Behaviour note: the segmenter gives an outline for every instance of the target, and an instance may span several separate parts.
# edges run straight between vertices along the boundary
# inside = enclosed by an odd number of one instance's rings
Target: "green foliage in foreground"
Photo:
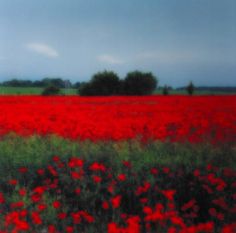
[[[117,142],[98,142],[96,143],[88,141],[72,141],[55,136],[39,137],[41,136],[33,136],[26,138],[21,137],[14,134],[10,134],[0,139],[0,181],[6,180],[17,174],[17,168],[20,166],[26,166],[32,168],[37,168],[46,165],[54,155],[59,155],[62,159],[66,159],[72,156],[78,156],[89,161],[105,161],[118,171],[119,171],[120,162],[124,160],[131,161],[136,171],[144,168],[148,168],[156,164],[172,167],[183,166],[187,169],[191,170],[196,167],[202,167],[209,163],[210,163],[219,167],[230,167],[234,169],[236,168],[236,163],[235,148],[229,145],[213,146],[208,144],[194,145],[192,144],[164,143],[156,141],[143,145],[136,140]]]

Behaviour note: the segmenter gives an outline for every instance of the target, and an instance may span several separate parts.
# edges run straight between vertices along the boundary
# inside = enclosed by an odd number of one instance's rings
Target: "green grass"
[[[0,86],[0,95],[41,95],[42,92],[44,88],[30,87],[4,87]],[[61,89],[61,93],[67,95],[76,95],[77,93],[77,89]]]
[[[40,95],[42,92],[44,88],[30,87],[6,87],[0,86],[0,95]],[[195,90],[194,95],[230,95],[236,94],[236,93],[225,92],[203,91],[196,91]],[[67,95],[77,95],[77,89],[70,88],[68,89],[61,89],[61,93]],[[168,92],[171,95],[187,95],[187,92],[183,90],[173,90]],[[162,95],[162,90],[159,90],[159,89],[155,91],[154,94],[158,94]]]
[[[196,90],[193,95],[234,95],[236,94],[235,92],[219,91],[202,91]],[[171,90],[170,92],[169,90],[169,95],[188,95],[187,91],[183,90]],[[163,91],[159,89],[155,91],[155,94],[159,94],[162,95],[163,93]]]
[[[176,190],[175,197],[176,209],[180,211],[181,206],[189,200],[196,199],[200,209],[199,220],[201,221],[203,211],[207,211],[211,206],[210,200],[215,200],[219,197],[224,197],[230,207],[234,203],[231,197],[234,193],[231,179],[227,180],[227,190],[215,190],[210,194],[206,194],[199,184],[200,180],[190,178],[194,169],[205,167],[209,163],[221,168],[227,167],[236,168],[235,145],[228,145],[214,146],[206,143],[202,144],[186,144],[152,141],[145,145],[136,140],[130,140],[118,142],[109,141],[96,143],[89,141],[73,141],[53,135],[44,137],[36,135],[25,138],[13,133],[0,138],[0,185],[6,201],[0,211],[0,229],[12,203],[24,202],[24,208],[31,213],[35,210],[37,205],[31,200],[34,187],[48,186],[42,197],[42,202],[48,206],[40,215],[44,223],[40,225],[32,224],[32,218],[26,218],[33,227],[31,232],[41,232],[49,224],[53,224],[59,229],[65,229],[65,225],[71,224],[70,213],[85,210],[97,219],[93,224],[78,224],[76,232],[93,233],[107,232],[107,223],[113,221],[121,225],[120,213],[130,213],[143,217],[143,204],[139,203],[136,191],[145,180],[151,184],[151,190],[144,194],[148,201],[147,205],[151,207],[161,203],[165,206],[161,191],[157,191],[156,186],[160,190]],[[70,169],[61,168],[58,176],[54,177],[48,173],[43,179],[37,175],[36,168],[46,168],[49,164],[55,166],[51,160],[54,155],[59,155],[61,161],[67,161],[72,156],[77,156],[85,160],[83,170],[86,174],[81,181],[71,179]],[[104,162],[105,167],[113,169],[106,174],[97,173],[103,180],[101,184],[92,183],[93,173],[87,168],[93,161]],[[122,203],[118,210],[111,209],[104,211],[101,206],[97,207],[104,200],[108,200],[118,194],[122,196]],[[117,182],[115,194],[109,194],[106,190],[111,181],[106,175],[111,174],[114,180],[120,173],[125,173],[127,178],[125,182]],[[172,172],[180,170],[184,173],[180,176],[176,173],[172,176],[166,176],[162,171],[156,178],[150,174],[150,167],[170,167]],[[59,200],[62,204],[61,210],[67,214],[67,218],[62,221],[58,219],[58,211],[51,206],[54,200]],[[235,221],[228,209],[224,215],[227,222],[216,222],[215,226],[216,232],[222,225]],[[157,228],[153,232],[167,232],[169,222],[162,228],[157,224],[152,226]],[[131,162],[133,168],[126,170],[122,164],[123,159]],[[28,173],[19,174],[18,170],[20,166],[29,167]],[[59,183],[58,189],[50,188],[50,185],[45,185],[46,180],[52,183]],[[7,184],[10,179],[17,179],[18,183],[15,187]],[[18,192],[23,187],[28,191],[23,198]],[[76,186],[82,190],[79,196],[74,193]],[[213,220],[207,214],[207,220]],[[191,192],[187,191],[191,186]],[[202,202],[202,198],[208,200]],[[61,191],[60,194],[54,190]],[[220,170],[216,171],[221,174]]]
[[[49,162],[54,155],[58,155],[63,158],[66,159],[72,156],[78,156],[89,161],[105,161],[113,167],[119,170],[120,162],[124,160],[128,160],[132,162],[135,170],[151,167],[155,164],[172,167],[176,167],[183,166],[187,169],[192,169],[195,167],[202,167],[209,163],[217,166],[236,168],[236,162],[235,149],[230,145],[224,145],[220,147],[216,147],[209,144],[200,144],[196,145],[190,144],[167,143],[158,142],[158,141],[143,145],[136,140],[117,142],[99,142],[95,143],[88,141],[72,141],[56,136],[46,136],[48,137],[33,136],[26,138],[21,137],[14,134],[10,134],[0,139],[0,179],[7,179],[12,176],[16,175],[16,169],[20,166],[25,166],[33,168],[44,166]]]

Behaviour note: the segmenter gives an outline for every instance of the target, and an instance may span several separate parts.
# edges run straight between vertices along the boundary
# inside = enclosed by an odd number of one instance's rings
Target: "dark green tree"
[[[193,95],[195,88],[192,82],[193,81],[191,81],[186,88],[187,91],[189,95]]]
[[[139,71],[134,71],[127,74],[124,80],[124,93],[127,95],[147,95],[152,94],[152,92],[156,89],[158,81],[157,80],[155,76],[150,72],[146,73]]]
[[[42,81],[46,87],[49,86],[54,86],[59,88],[63,88],[65,87],[65,83],[64,80],[63,80],[60,78],[44,78]]]
[[[162,93],[163,91],[163,95],[169,95],[169,88],[166,84],[163,88]]]
[[[60,88],[59,88],[55,86],[49,86],[47,87],[43,90],[42,95],[46,96],[53,95],[59,95],[60,93]]]
[[[91,84],[97,95],[101,95],[103,96],[110,95],[114,95],[118,94],[120,82],[118,75],[112,71],[106,71],[102,72],[99,72],[97,73],[92,77]]]
[[[96,94],[96,93],[93,88],[90,82],[85,82],[81,83],[78,89],[78,94],[81,96],[95,96]]]
[[[31,87],[33,85],[31,80],[26,80],[12,79],[13,80],[5,81],[2,83],[2,86],[17,87]]]
[[[37,80],[33,82],[33,86],[36,87],[45,87],[45,85],[42,80]]]
[[[81,83],[82,82],[77,82],[73,84],[72,87],[78,89],[80,87]]]
[[[111,71],[102,71],[104,72],[99,72],[93,75],[93,76],[90,82],[89,83],[81,84],[80,88],[79,86],[79,91],[80,95],[87,95],[106,96],[115,95],[119,94],[120,86],[120,82],[119,78],[117,74]]]

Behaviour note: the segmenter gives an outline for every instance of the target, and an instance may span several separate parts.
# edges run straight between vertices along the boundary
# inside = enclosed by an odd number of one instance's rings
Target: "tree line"
[[[106,71],[102,72],[99,72],[93,75],[90,81],[85,83],[82,83],[79,88],[79,94],[83,96],[96,96],[101,95],[99,96],[121,95],[147,95],[151,94],[157,87],[158,81],[156,77],[150,72],[145,72],[137,71],[129,72],[124,79],[120,79],[118,75],[112,71]]]
[[[78,88],[80,84],[80,82],[75,82],[77,83],[72,84],[70,80],[64,80],[60,78],[48,78],[48,77],[41,80],[34,80],[36,81],[29,80],[25,80],[13,79],[0,83],[0,86],[17,87],[35,87],[44,88],[50,86],[54,86],[58,88]]]
[[[0,86],[17,87],[36,87],[43,88],[42,95],[60,95],[63,88],[75,88],[78,90],[78,94],[82,96],[101,96],[124,95],[149,95],[153,93],[157,88],[158,83],[158,79],[150,72],[142,72],[137,70],[127,73],[125,77],[122,80],[115,72],[106,70],[104,71],[95,73],[88,82],[77,82],[73,84],[68,80],[64,80],[60,78],[45,78],[41,80],[37,80],[33,81],[29,80],[22,80],[14,79],[0,83]],[[196,88],[191,81],[184,89],[188,92],[189,95],[192,95]],[[170,86],[165,85],[164,87],[159,87],[162,91],[163,95],[168,95],[172,89]]]
[[[64,80],[60,78],[45,78],[41,80],[37,80],[33,81],[29,80],[22,80],[14,79],[0,83],[0,86],[13,87],[35,87],[44,88],[41,95],[55,95],[60,94],[60,88],[74,88],[78,89],[78,94],[85,96],[94,96],[125,95],[147,95],[151,94],[157,87],[158,81],[156,77],[150,72],[145,72],[137,71],[129,72],[124,79],[120,79],[118,75],[114,71],[106,71],[96,73],[92,76],[91,80],[87,82],[77,82],[73,84],[68,80]]]

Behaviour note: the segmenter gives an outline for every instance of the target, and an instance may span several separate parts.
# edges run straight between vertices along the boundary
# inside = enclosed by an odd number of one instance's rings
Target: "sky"
[[[198,86],[236,86],[236,0],[230,0],[99,0],[0,0],[0,82],[11,78],[26,79],[41,79],[45,77],[60,77],[64,79],[69,79],[73,82],[80,81],[88,81],[95,72],[106,70],[111,70],[115,72],[122,78],[130,71],[139,70],[146,72],[151,72],[159,79],[159,85],[169,85],[175,87],[186,85],[191,81]]]

